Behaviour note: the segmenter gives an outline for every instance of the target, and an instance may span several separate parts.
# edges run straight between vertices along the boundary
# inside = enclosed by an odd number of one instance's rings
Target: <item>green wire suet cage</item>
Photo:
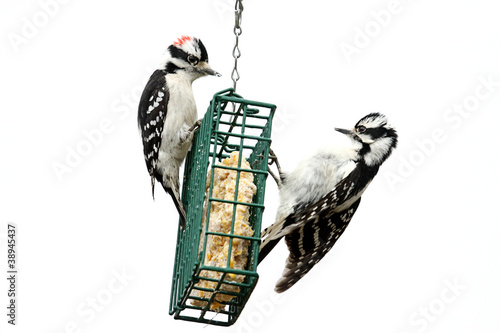
[[[272,121],[276,106],[270,104],[247,100],[236,94],[233,89],[228,89],[215,94],[203,119],[200,129],[194,136],[192,147],[186,159],[182,196],[182,200],[187,216],[186,228],[178,230],[177,242],[169,313],[178,319],[225,326],[232,325],[237,319],[250,296],[258,280],[257,267],[266,180],[268,172],[268,162]],[[214,172],[216,168],[236,170],[235,201],[212,198]],[[216,201],[230,203],[234,208],[230,233],[212,232],[208,229],[211,203]],[[210,235],[226,237],[230,240],[226,267],[209,266],[204,262],[207,240]],[[234,269],[229,265],[233,241],[238,238],[250,241],[246,269]],[[242,171],[252,173],[257,190],[251,203],[237,202],[238,180]],[[235,213],[237,205],[248,205],[250,214],[249,223],[253,230],[253,236],[242,236],[234,233]],[[237,168],[216,165],[236,151],[239,155]],[[214,288],[201,288],[196,284],[203,280],[210,281]],[[228,274],[244,276],[243,282],[236,282],[228,278]],[[216,299],[216,295],[231,295],[231,300],[225,302]],[[216,271],[218,278],[208,278],[202,271]],[[241,169],[241,163],[243,157],[249,162],[251,169]],[[210,297],[195,296],[194,289],[206,292]],[[223,307],[215,312],[211,307],[214,302],[221,303]],[[207,175],[208,169],[212,179],[208,179],[210,186],[206,193]],[[202,216],[205,212],[208,222],[203,226]],[[209,197],[204,213],[205,192]],[[197,301],[204,305],[200,306],[193,305],[193,301]],[[205,246],[200,247],[200,240]]]

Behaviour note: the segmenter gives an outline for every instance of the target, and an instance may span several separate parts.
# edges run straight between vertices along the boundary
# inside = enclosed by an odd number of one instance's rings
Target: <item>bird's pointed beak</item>
[[[206,70],[207,75],[211,75],[214,76],[219,77],[223,76],[221,74],[217,72],[212,69],[208,69],[210,70]]]
[[[352,130],[345,129],[339,128],[335,128],[335,130],[348,136],[351,137],[355,134]]]
[[[343,134],[344,134],[353,140],[357,141],[361,141],[361,140],[358,136],[354,130],[351,130],[339,128],[335,128],[335,130]]]
[[[207,62],[200,62],[198,66],[200,72],[205,75],[208,75],[220,77],[221,75],[221,74],[213,70]]]

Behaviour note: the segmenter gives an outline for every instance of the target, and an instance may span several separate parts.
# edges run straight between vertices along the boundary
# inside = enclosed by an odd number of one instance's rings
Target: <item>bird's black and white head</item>
[[[160,69],[165,70],[169,73],[184,74],[191,82],[203,76],[210,75],[220,76],[221,75],[212,69],[209,64],[207,51],[201,40],[197,38],[188,36],[182,36],[176,40],[173,44],[169,46],[165,53],[165,56],[160,65]]]
[[[353,129],[349,130],[336,128],[336,130],[348,136],[357,144],[359,144],[359,154],[368,166],[379,166],[389,157],[393,150],[397,145],[398,138],[396,130],[388,124],[386,115],[378,113],[371,113],[358,121]]]

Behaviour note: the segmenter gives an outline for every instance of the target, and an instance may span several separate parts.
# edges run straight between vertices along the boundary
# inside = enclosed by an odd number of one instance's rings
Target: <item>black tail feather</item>
[[[182,229],[184,228],[186,224],[187,216],[185,210],[183,206],[178,192],[174,191],[172,188],[166,187],[164,186],[165,191],[171,196],[175,206],[179,214],[181,220],[180,223]]]
[[[282,238],[277,238],[279,239],[274,239],[269,241],[264,247],[260,249],[259,253],[258,264],[260,264],[264,259],[278,243],[281,239]]]
[[[152,195],[154,201],[155,199],[155,191],[154,193],[155,187],[155,178],[152,174],[151,179]]]

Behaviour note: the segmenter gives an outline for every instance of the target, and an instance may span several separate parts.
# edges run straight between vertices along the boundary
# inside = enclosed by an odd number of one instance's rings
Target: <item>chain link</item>
[[[241,52],[239,48],[239,37],[242,33],[241,25],[243,8],[242,0],[236,0],[235,7],[235,23],[233,31],[235,36],[235,45],[233,49],[234,67],[231,76],[233,83],[233,88],[236,93],[237,82],[240,78],[237,66],[238,64],[238,60],[241,56]]]

